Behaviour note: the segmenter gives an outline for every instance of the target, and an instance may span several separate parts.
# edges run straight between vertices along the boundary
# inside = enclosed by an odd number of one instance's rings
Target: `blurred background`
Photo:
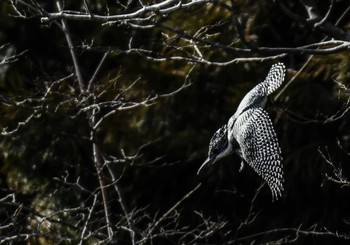
[[[44,244],[107,243],[132,244],[128,229],[123,229],[131,218],[138,244],[282,244],[286,243],[311,244],[348,243],[350,226],[349,105],[349,78],[350,6],[348,1],[298,1],[249,1],[206,2],[165,14],[156,14],[145,24],[130,21],[111,23],[66,19],[84,83],[86,87],[104,55],[108,51],[88,97],[81,93],[75,70],[60,20],[40,21],[45,12],[36,11],[41,8],[48,12],[57,12],[55,1],[0,1],[0,126],[3,132],[0,137],[0,235],[2,243]],[[283,61],[287,68],[286,80],[279,90],[270,96],[267,106],[281,146],[285,176],[285,191],[278,201],[272,203],[270,189],[248,165],[239,173],[241,159],[236,155],[229,156],[197,175],[197,170],[206,158],[210,139],[215,131],[228,121],[245,94],[266,76],[272,64]],[[118,110],[103,121],[96,130],[94,139],[118,180],[113,181],[106,175],[109,208],[115,234],[112,239],[106,239],[104,209],[92,151],[88,113],[83,110],[89,103],[115,101],[123,105],[134,105],[148,98],[157,98],[151,103],[130,109]],[[65,1],[62,5],[65,10],[86,12],[87,5],[92,13],[101,15],[130,13],[140,8],[140,2],[98,1]],[[116,108],[111,103],[98,109],[97,120]],[[153,225],[155,237],[146,236]],[[194,59],[200,53],[207,63]],[[122,197],[127,214],[118,201]],[[236,58],[242,58],[243,62],[228,62]],[[183,84],[189,85],[174,94]],[[263,58],[255,62],[247,58]],[[112,187],[118,185],[119,195]]]

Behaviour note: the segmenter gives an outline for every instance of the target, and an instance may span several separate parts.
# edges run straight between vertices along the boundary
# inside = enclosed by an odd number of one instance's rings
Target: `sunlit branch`
[[[89,14],[84,13],[82,12],[78,12],[74,13],[70,11],[60,11],[56,13],[47,13],[45,17],[42,17],[43,21],[67,19],[83,21],[90,21],[109,22],[113,23],[114,21],[129,20],[140,17],[142,17],[147,14],[155,12],[162,14],[167,14],[181,8],[184,9],[192,7],[197,5],[201,5],[205,3],[210,3],[210,0],[193,0],[186,3],[182,3],[181,1],[175,0],[166,0],[159,3],[154,4],[146,6],[143,6],[137,10],[131,13],[126,14],[112,15],[105,15],[107,16],[95,14],[94,13],[93,17]]]
[[[318,151],[325,162],[332,168],[333,176],[331,176],[326,173],[325,175],[326,179],[330,181],[340,185],[342,187],[350,187],[350,181],[343,175],[343,171],[341,167],[336,167],[326,147],[325,152],[323,151],[319,148]],[[326,155],[327,153],[327,157]]]
[[[12,135],[16,133],[22,128],[26,126],[34,117],[35,119],[35,113],[34,113],[30,115],[24,120],[25,121],[19,122],[17,123],[17,127],[12,130],[8,131],[7,128],[3,128],[2,133],[1,131],[1,135],[6,136]]]
[[[118,202],[120,206],[127,221],[128,226],[127,230],[128,230],[130,234],[131,244],[134,245],[136,244],[136,236],[135,238],[136,233],[134,230],[134,223],[131,216],[128,211],[121,192],[117,182],[118,182],[118,180],[115,175],[109,164],[107,164],[107,168],[112,179],[113,183],[113,187],[117,194],[118,198]]]
[[[94,194],[94,197],[93,202],[90,208],[89,209],[88,217],[86,218],[85,223],[83,227],[83,229],[81,233],[79,245],[83,244],[84,240],[86,239],[85,234],[88,228],[87,229],[90,220],[91,218],[92,213],[94,210],[96,206],[97,200],[98,195],[96,194]]]
[[[106,227],[108,236],[108,240],[112,238],[114,233],[113,232],[111,218],[110,219],[109,200],[108,195],[104,178],[102,171],[104,165],[104,161],[98,146],[97,145],[95,141],[94,143],[95,135],[94,137],[95,131],[93,128],[91,131],[91,138],[93,142],[92,144],[93,152],[94,166],[95,166],[98,178],[100,190],[101,192],[104,209],[106,223]],[[92,117],[91,122],[93,125],[95,116],[95,112],[93,109],[92,113]]]
[[[107,52],[106,52],[101,59],[96,69],[95,70],[94,74],[93,74],[88,83],[87,91],[91,91],[91,88],[93,84],[95,81],[97,75],[100,71],[109,53]]]
[[[61,21],[62,31],[63,31],[66,38],[67,43],[69,48],[70,55],[71,55],[75,70],[81,93],[84,94],[85,92],[85,85],[84,85],[82,76],[76,55],[74,51],[74,47],[68,28],[67,24],[65,19],[61,19]],[[59,0],[56,1],[57,8],[60,12],[62,8],[61,8]]]

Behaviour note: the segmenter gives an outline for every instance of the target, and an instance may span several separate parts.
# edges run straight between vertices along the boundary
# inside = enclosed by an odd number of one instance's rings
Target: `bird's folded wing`
[[[252,108],[242,113],[237,120],[234,125],[232,133],[240,147],[243,159],[266,181],[271,190],[273,200],[278,198],[282,195],[284,178],[283,180],[283,171],[281,161],[282,161],[281,152],[273,126],[273,125],[266,111],[261,108]]]

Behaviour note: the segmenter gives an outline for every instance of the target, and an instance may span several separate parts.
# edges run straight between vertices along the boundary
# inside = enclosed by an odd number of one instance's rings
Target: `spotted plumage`
[[[274,128],[271,120],[264,108],[267,100],[267,96],[273,92],[281,85],[284,80],[285,74],[285,67],[282,63],[278,63],[272,66],[265,80],[257,85],[245,95],[234,114],[225,125],[218,130],[213,136],[210,142],[209,148],[208,157],[201,167],[198,172],[205,166],[215,162],[221,158],[235,152],[237,152],[244,162],[253,168],[264,180],[268,185],[271,190],[273,200],[277,199],[282,195],[284,182],[283,173],[281,152]]]

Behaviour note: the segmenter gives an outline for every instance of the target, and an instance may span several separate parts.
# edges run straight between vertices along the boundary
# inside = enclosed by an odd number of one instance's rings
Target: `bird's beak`
[[[197,172],[197,176],[203,168],[209,166],[211,162],[212,163],[214,160],[214,158],[209,158],[209,156],[201,166]]]

